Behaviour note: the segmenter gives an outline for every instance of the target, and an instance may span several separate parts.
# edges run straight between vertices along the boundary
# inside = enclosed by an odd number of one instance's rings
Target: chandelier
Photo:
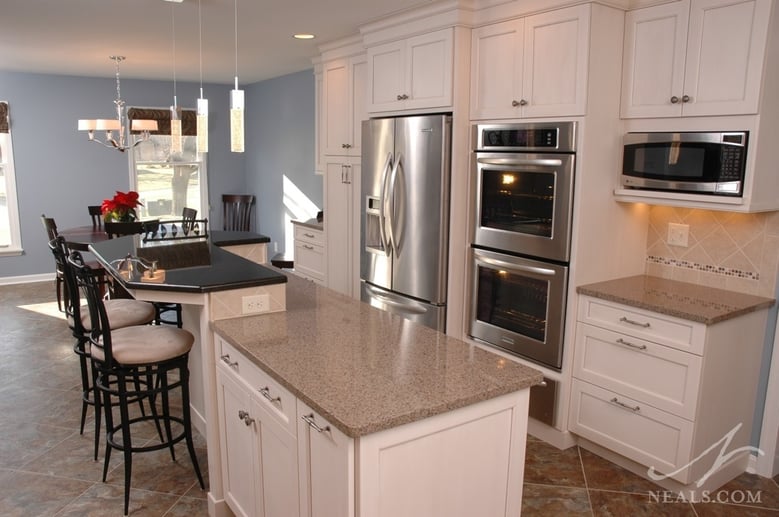
[[[130,146],[127,131],[128,126],[125,114],[125,102],[121,99],[119,65],[126,58],[122,56],[109,56],[115,63],[116,91],[116,97],[114,101],[116,112],[116,119],[78,119],[78,130],[87,131],[89,141],[99,143],[107,147],[123,152],[148,139],[150,131],[158,131],[157,120],[135,119],[131,121],[130,131],[140,132],[140,139]],[[105,141],[101,141],[95,138],[95,131],[105,131]]]

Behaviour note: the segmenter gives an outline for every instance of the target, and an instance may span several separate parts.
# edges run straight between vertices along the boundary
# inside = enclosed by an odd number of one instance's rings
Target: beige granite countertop
[[[689,283],[645,275],[639,275],[576,287],[577,293],[586,295],[709,325],[757,310],[770,307],[775,303],[774,299]]]
[[[312,218],[305,221],[297,220],[292,220],[291,223],[294,224],[307,227],[318,230],[323,230],[324,228],[323,222],[317,221],[317,218]]]
[[[262,369],[347,435],[357,437],[418,420],[529,387],[543,381],[541,372],[423,326],[418,325],[289,274],[286,312],[215,321],[211,327]]]

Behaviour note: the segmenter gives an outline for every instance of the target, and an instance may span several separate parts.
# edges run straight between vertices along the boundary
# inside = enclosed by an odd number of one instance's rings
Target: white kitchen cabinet
[[[482,27],[472,31],[471,119],[567,116],[585,115],[586,110],[587,75],[589,50],[590,5],[581,5]]]
[[[352,297],[359,298],[359,253],[360,229],[360,157],[343,157],[325,156],[324,201],[324,223],[326,230],[326,285],[330,288]]]
[[[326,245],[324,231],[313,227],[293,222],[294,234],[294,269],[295,273],[308,279],[312,280],[321,285],[325,285]]]
[[[298,400],[297,405],[299,490],[301,517],[322,517],[337,516],[350,517],[355,515],[354,506],[354,441],[329,423],[302,401]]]
[[[274,381],[223,340],[217,339],[220,360],[217,367],[218,410],[221,439],[222,467],[225,499],[232,511],[238,516],[297,517],[299,513],[296,428],[295,421],[295,397]]]
[[[373,113],[390,111],[432,108],[447,108],[452,106],[453,72],[453,29],[449,28],[405,39],[368,48],[368,112]]]
[[[321,133],[323,155],[360,156],[361,121],[367,117],[365,106],[366,102],[367,63],[366,56],[360,55],[327,61],[322,64],[322,134]]]
[[[752,114],[758,111],[771,0],[683,0],[627,12],[625,23],[624,55],[621,114],[623,118],[636,118]]]
[[[576,331],[569,427],[572,432],[623,457],[656,470],[684,486],[704,478],[712,467],[721,448],[717,444],[733,431],[733,438],[726,451],[742,450],[727,462],[723,468],[731,476],[722,483],[741,473],[746,467],[763,340],[762,331],[755,333],[753,329],[764,328],[768,311],[761,310],[708,325],[587,296],[580,296]]]

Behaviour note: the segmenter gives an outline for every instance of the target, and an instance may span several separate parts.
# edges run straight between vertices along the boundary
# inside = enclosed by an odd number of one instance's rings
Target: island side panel
[[[363,517],[388,517],[413,514],[447,517],[506,517],[520,515],[529,401],[529,389],[516,392],[395,428],[359,438],[359,481],[358,516]]]

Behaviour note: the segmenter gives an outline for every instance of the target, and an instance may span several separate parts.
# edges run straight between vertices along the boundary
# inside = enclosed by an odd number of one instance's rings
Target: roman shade
[[[127,114],[130,121],[137,119],[156,120],[158,124],[158,130],[150,132],[152,134],[170,134],[171,130],[170,125],[170,109],[138,108],[129,108]],[[181,118],[182,120],[182,136],[197,136],[196,110],[182,110]],[[132,131],[133,134],[138,134],[140,131]]]

